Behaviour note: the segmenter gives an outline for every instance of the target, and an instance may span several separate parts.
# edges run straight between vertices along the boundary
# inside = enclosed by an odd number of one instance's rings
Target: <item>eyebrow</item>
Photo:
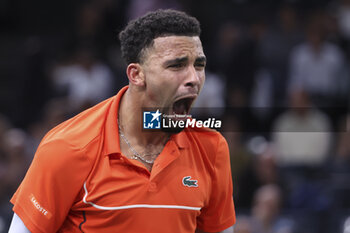
[[[168,66],[172,64],[183,63],[189,62],[188,61],[188,57],[179,57],[181,58],[177,58],[165,61],[164,64],[164,66]],[[206,57],[204,56],[199,56],[201,57],[196,58],[195,62],[197,63],[200,62],[206,62]]]
[[[197,62],[206,62],[207,61],[205,56],[201,56],[199,57],[194,61]]]
[[[182,58],[177,58],[165,61],[164,64],[165,67],[170,65],[180,63],[184,63],[188,61],[188,57],[180,57]]]

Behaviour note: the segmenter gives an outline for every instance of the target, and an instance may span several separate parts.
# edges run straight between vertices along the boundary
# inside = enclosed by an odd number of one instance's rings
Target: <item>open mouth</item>
[[[181,115],[185,115],[189,113],[191,107],[193,102],[194,102],[195,98],[196,97],[186,97],[179,99],[175,101],[172,107],[173,113],[176,114]]]

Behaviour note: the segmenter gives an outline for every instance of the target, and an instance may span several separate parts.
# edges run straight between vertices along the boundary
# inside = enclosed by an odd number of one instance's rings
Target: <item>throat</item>
[[[123,155],[130,159],[139,161],[146,167],[149,172],[152,168],[155,161],[165,146],[169,138],[170,137],[164,137],[159,139],[159,143],[155,144],[147,144],[146,146],[138,141],[141,139],[138,137],[132,137],[132,133],[131,135],[126,134],[122,123],[118,122],[119,129],[120,143],[120,148]]]

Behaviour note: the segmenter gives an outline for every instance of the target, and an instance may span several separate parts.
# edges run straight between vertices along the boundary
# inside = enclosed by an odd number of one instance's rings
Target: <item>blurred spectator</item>
[[[97,31],[98,32],[102,25],[102,8],[98,2],[99,1],[90,1],[81,7],[78,12],[76,22],[76,32],[79,38],[83,39],[86,38],[92,38],[98,35]],[[102,3],[106,1],[100,1]]]
[[[277,153],[277,164],[280,166],[320,166],[326,161],[328,153],[330,152],[331,140],[331,129],[330,122],[327,116],[313,107],[307,93],[302,90],[296,90],[290,94],[290,106],[289,110],[278,117],[275,121],[272,134],[273,134],[273,141],[276,147]]]
[[[292,48],[298,43],[302,41],[302,35],[299,24],[297,12],[292,5],[285,4],[281,4],[276,13],[276,18],[266,33],[261,39],[259,43],[258,52],[259,60],[263,70],[267,70],[263,73],[269,74],[271,83],[269,88],[271,89],[269,98],[268,107],[285,105],[286,101],[286,89],[288,80],[289,56]]]
[[[123,19],[125,10],[124,1],[119,0],[115,1],[111,0],[90,0],[88,1],[83,1],[80,6],[77,10],[75,22],[74,27],[74,31],[67,37],[72,37],[73,41],[78,41],[78,43],[92,43],[97,49],[98,47],[100,53],[104,54],[109,48],[112,44],[116,43],[115,38],[116,27],[119,29],[122,25],[124,20]]]
[[[342,50],[345,54],[349,63],[350,55],[350,29],[349,25],[350,19],[350,0],[337,0],[339,1],[334,1],[328,15],[327,22],[328,40],[329,40],[339,45]]]
[[[349,200],[350,192],[350,132],[350,116],[348,115],[344,126],[340,126],[343,128],[341,132],[338,133],[338,139],[334,156],[331,157],[331,161],[329,169],[331,172],[331,186],[333,189],[333,198],[335,207],[339,209],[348,210],[350,207],[350,198]]]
[[[244,143],[241,130],[240,130],[238,121],[232,116],[226,116],[223,120],[223,124],[225,128],[224,128],[222,133],[228,142],[230,152],[231,162],[231,169],[233,177],[233,180],[238,180],[237,178],[243,173],[252,162],[253,156],[251,152],[249,152]]]
[[[307,23],[306,30],[306,41],[293,49],[290,58],[290,74],[289,91],[291,92],[298,89],[303,89],[307,91],[312,99],[314,104],[318,106],[325,107],[336,106],[339,101],[339,99],[346,98],[348,91],[348,75],[345,69],[345,58],[343,52],[335,45],[325,41],[324,17],[322,13],[314,13]]]
[[[226,80],[227,90],[227,102],[227,107],[238,107],[247,106],[250,94],[253,87],[253,81],[257,66],[256,54],[257,42],[261,37],[265,31],[265,22],[256,20],[249,27],[247,31],[243,30],[242,26],[232,21],[228,21],[222,24],[218,30],[215,46],[212,54],[211,65],[214,70],[219,73],[222,73]],[[239,101],[237,98],[238,94],[240,96]]]
[[[271,185],[265,185],[258,189],[254,196],[254,204],[252,210],[253,225],[255,229],[253,232],[260,233],[292,233],[294,228],[292,220],[281,216],[280,214],[282,201],[282,193],[280,189],[277,185],[269,184]]]
[[[9,130],[10,130],[12,126],[8,119],[4,116],[0,115],[0,178],[1,176],[0,183],[0,203],[4,197],[6,190],[5,186],[7,185],[7,182],[5,178],[6,174],[7,165],[8,165],[9,156],[7,152],[8,150],[8,145],[6,145],[7,141],[5,139],[7,138]]]
[[[341,34],[349,40],[350,40],[350,1],[348,0],[340,0],[339,3],[337,15],[338,16],[339,28],[341,32]]]
[[[32,158],[28,153],[27,135],[22,129],[11,128],[4,133],[2,138],[3,146],[5,157],[5,165],[1,173],[2,184],[8,187],[7,191],[10,193],[14,191],[17,187],[24,176],[26,170]]]
[[[258,189],[254,195],[254,203],[252,208],[250,217],[237,217],[237,227],[239,233],[290,233],[295,232],[295,224],[293,220],[289,218],[283,216],[281,212],[282,197],[282,193],[280,189],[277,185],[272,184],[268,184],[263,186]],[[242,222],[238,222],[241,220],[242,218]]]
[[[331,151],[332,140],[332,136],[329,118],[325,114],[318,110],[312,105],[308,95],[304,90],[296,90],[290,94],[290,108],[276,119],[272,133],[273,141],[277,150],[276,157],[276,161],[279,168],[281,179],[285,187],[286,199],[287,206],[293,211],[293,216],[297,219],[301,232],[324,233],[328,231],[325,228],[328,218],[323,214],[329,211],[331,200],[329,197],[329,192],[330,186],[326,185],[327,175],[324,171],[328,157]]]
[[[48,131],[64,121],[68,119],[71,114],[69,111],[69,104],[67,103],[67,99],[63,98],[55,98],[57,99],[52,99],[47,102],[45,106],[42,114],[42,118],[37,122],[31,124],[28,128],[29,137],[28,138],[28,143],[30,144],[31,148],[30,154],[33,156],[40,142],[44,136]]]
[[[251,94],[251,103],[253,108],[253,112],[256,117],[257,126],[259,130],[266,131],[270,130],[272,118],[274,117],[274,106],[280,107],[286,105],[286,90],[288,81],[289,57],[292,48],[298,43],[302,41],[302,35],[299,24],[297,12],[292,4],[283,3],[282,2],[272,16],[273,21],[268,23],[265,29],[258,38],[256,51],[257,55],[257,67],[254,76],[254,88]]]
[[[226,77],[229,73],[230,68],[236,68],[234,67],[229,67],[235,58],[236,54],[238,53],[239,45],[241,42],[243,35],[241,25],[232,21],[227,21],[219,25],[218,32],[215,38],[215,45],[213,53],[212,58],[208,64],[209,67],[218,72],[222,72]]]
[[[112,90],[113,84],[113,76],[108,66],[96,58],[96,54],[93,47],[84,45],[77,48],[74,54],[72,61],[67,64],[59,64],[53,71],[52,76],[56,91],[66,94],[70,105],[71,111],[78,112],[99,102],[111,96],[114,90]]]
[[[254,81],[255,83],[254,88],[251,95],[251,101],[252,111],[258,120],[262,122],[261,124],[263,125],[267,125],[266,121],[269,117],[271,114],[272,107],[274,106],[273,95],[273,80],[272,75],[268,69],[263,69],[263,68],[259,70],[258,70],[255,76],[255,80]]]
[[[4,133],[11,127],[11,123],[10,122],[7,118],[7,117],[1,114],[0,115],[0,138],[2,138]],[[2,148],[2,146],[0,143],[0,148]]]
[[[1,223],[0,224],[0,232],[5,232],[5,228],[7,230],[12,216],[11,211],[12,206],[9,202],[9,198],[16,190],[22,179],[24,178],[25,172],[28,168],[31,161],[31,157],[28,153],[27,135],[23,130],[14,128],[10,128],[4,132],[1,136],[0,141],[1,148],[3,153],[1,157],[0,164],[0,222],[4,221],[5,224],[2,225],[3,229],[1,229]]]
[[[280,182],[280,178],[278,172],[275,161],[275,153],[272,145],[267,142],[261,142],[257,146],[261,148],[255,151],[257,153],[250,164],[238,178],[239,179],[234,182],[238,182],[238,192],[236,196],[237,200],[234,204],[238,207],[236,208],[247,209],[251,208],[254,194],[259,187],[269,184],[277,184]],[[255,140],[254,138],[251,140]]]
[[[341,129],[338,135],[338,141],[337,143],[335,156],[333,157],[332,158],[334,169],[334,171],[342,172],[346,172],[350,174],[350,142],[350,116],[346,116],[346,118],[345,125],[341,126],[344,129]]]
[[[350,233],[350,217],[348,217],[344,222],[343,229],[342,233]]]
[[[253,228],[251,220],[249,216],[239,215],[236,218],[236,223],[234,228],[234,232],[237,233],[253,233]]]
[[[243,204],[239,204],[235,200],[236,207],[239,206],[247,207],[249,204],[245,205],[243,203],[244,197],[240,200],[240,188],[245,184],[245,180],[241,177],[248,172],[250,172],[251,164],[253,159],[253,155],[249,152],[244,143],[244,139],[242,137],[242,133],[238,122],[235,117],[227,114],[223,120],[223,126],[222,133],[227,141],[229,147],[231,167],[234,195],[234,199],[238,198],[239,202]]]
[[[4,116],[0,114],[0,232],[2,233],[7,231],[10,220],[10,206],[8,203],[8,198],[10,194],[9,194],[7,190],[8,186],[7,173],[6,175],[8,163],[9,158],[6,152],[7,151],[5,143],[5,138],[8,131],[11,127],[11,124],[8,119]]]

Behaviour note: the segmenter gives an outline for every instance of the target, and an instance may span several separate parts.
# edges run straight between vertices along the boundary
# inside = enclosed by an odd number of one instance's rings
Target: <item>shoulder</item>
[[[199,142],[204,144],[209,143],[209,144],[213,143],[217,143],[218,141],[222,139],[225,140],[221,133],[214,129],[203,127],[202,128],[194,127],[195,128],[190,128],[186,129],[186,133],[187,135],[196,139],[200,141]]]
[[[205,128],[189,128],[191,129],[186,129],[186,133],[192,146],[195,146],[199,148],[203,154],[207,155],[210,159],[210,160],[215,161],[217,156],[221,156],[224,154],[228,154],[228,146],[225,138],[223,137],[221,133],[213,129]]]

